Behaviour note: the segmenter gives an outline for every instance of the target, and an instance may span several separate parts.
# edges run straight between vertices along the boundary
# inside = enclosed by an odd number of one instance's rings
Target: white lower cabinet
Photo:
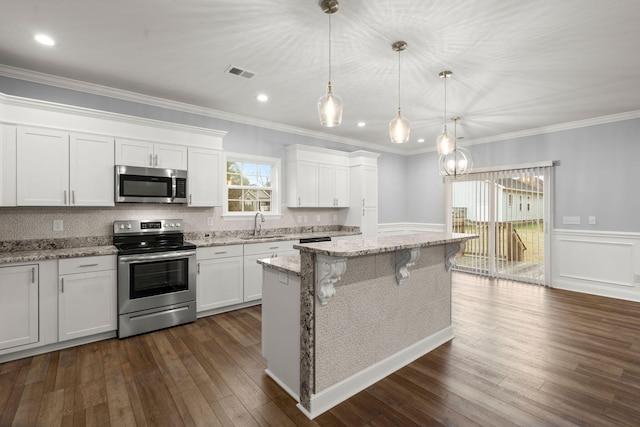
[[[196,299],[197,311],[200,312],[232,305],[243,302],[243,245],[231,245],[214,247],[198,248],[196,253],[197,261],[197,276],[196,287],[197,295]]]
[[[63,259],[59,260],[59,286],[58,337],[59,341],[63,341],[115,330],[117,329],[117,295],[116,272],[116,256],[98,256],[90,257]]]
[[[0,350],[12,348],[38,342],[39,338],[39,264],[0,267]]]
[[[244,301],[250,301],[257,300],[262,298],[262,265],[258,264],[256,260],[267,258],[297,254],[299,252],[293,249],[293,245],[298,243],[298,240],[282,241],[248,244],[244,248]]]

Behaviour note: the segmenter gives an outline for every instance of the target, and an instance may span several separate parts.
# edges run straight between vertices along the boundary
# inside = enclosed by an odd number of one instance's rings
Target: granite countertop
[[[440,232],[424,232],[426,233],[406,234],[383,237],[358,240],[343,240],[294,245],[294,249],[330,256],[353,257],[400,250],[405,249],[428,246],[435,246],[449,243],[460,242],[479,237],[475,234],[471,234]]]
[[[112,244],[113,236],[99,236],[95,237],[60,239],[49,239],[0,242],[0,264],[15,263],[56,259],[108,255],[117,255],[117,249]],[[263,230],[263,235],[258,238],[249,235],[245,232],[236,232],[230,235],[199,238],[203,233],[193,233],[190,239],[187,235],[185,240],[194,244],[198,247],[206,247],[245,244],[280,241],[298,240],[302,238],[330,236],[330,237],[360,234],[359,229],[328,230],[297,232],[293,229],[277,229],[273,230]],[[249,238],[241,238],[248,235]]]
[[[194,239],[186,239],[198,247],[207,247],[231,245],[259,243],[268,242],[297,240],[304,238],[323,237],[327,236],[331,237],[355,235],[359,235],[361,232],[349,231],[326,231],[282,233],[272,234],[263,231],[263,235],[255,237],[251,235],[243,236],[233,236],[209,237]]]
[[[105,245],[101,246],[82,247],[72,248],[46,249],[0,252],[0,264],[47,260],[52,259],[57,259],[81,257],[108,255],[113,255],[117,254],[117,249],[112,245]]]
[[[281,257],[269,258],[257,260],[258,263],[263,265],[282,272],[287,273],[293,274],[300,277],[300,255],[290,255]]]

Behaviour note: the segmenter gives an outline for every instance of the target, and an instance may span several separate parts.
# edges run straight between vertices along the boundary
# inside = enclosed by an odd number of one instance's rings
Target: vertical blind
[[[450,231],[478,234],[480,238],[468,240],[464,253],[458,256],[456,269],[499,278],[503,278],[539,284],[547,284],[548,274],[545,259],[549,252],[548,234],[546,233],[550,210],[551,163],[538,166],[479,172],[454,179],[448,179],[451,220]]]

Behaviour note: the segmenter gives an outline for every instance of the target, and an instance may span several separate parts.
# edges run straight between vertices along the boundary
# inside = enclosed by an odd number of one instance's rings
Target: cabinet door
[[[69,171],[70,185],[70,204],[78,206],[114,206],[114,142],[113,138],[92,135],[70,134],[69,155],[70,167]]]
[[[258,259],[270,258],[276,254],[262,254],[244,255],[244,291],[243,293],[244,301],[248,301],[257,300],[262,298],[262,278],[263,280],[262,272],[263,268],[262,265],[257,263]]]
[[[60,276],[59,311],[59,341],[63,341],[117,329],[116,280],[115,270],[107,270],[94,272],[64,275]]]
[[[39,320],[38,304],[39,282],[38,265],[0,267],[0,350],[38,342]]]
[[[243,302],[243,258],[239,256],[226,258],[206,259],[198,261],[198,272],[196,285],[197,295],[196,299],[198,312],[237,304]]]
[[[295,196],[298,200],[288,201],[289,205],[300,207],[318,207],[318,163],[299,161],[296,163],[297,173],[296,180],[294,184],[296,187],[296,192]]]
[[[154,165],[153,167],[169,169],[174,169],[187,170],[187,158],[188,152],[186,146],[173,145],[167,144],[154,144]]]
[[[364,207],[378,207],[378,171],[377,167],[362,166],[362,171],[361,180],[362,190],[362,196],[364,200]]]
[[[152,142],[122,139],[118,139],[116,142],[116,154],[115,161],[116,165],[122,165],[144,167],[153,167],[154,145]]]
[[[336,207],[349,207],[350,203],[350,171],[348,167],[344,166],[335,166],[335,191]]]
[[[16,164],[17,158],[16,149],[17,127],[13,125],[4,125],[0,124],[0,206],[16,206]]]
[[[324,164],[318,164],[318,207],[332,207],[336,206],[335,189],[336,185],[335,166]]]
[[[69,197],[69,137],[68,133],[54,130],[19,127],[17,137],[17,206],[63,206],[68,205]]]
[[[220,150],[214,150],[195,148],[189,147],[188,152],[188,205],[196,207],[210,207],[222,205],[221,188],[222,178],[221,174],[222,166],[222,154]]]

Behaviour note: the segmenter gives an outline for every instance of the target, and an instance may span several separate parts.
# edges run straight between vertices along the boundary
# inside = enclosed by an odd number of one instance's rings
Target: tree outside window
[[[269,164],[240,161],[227,161],[226,176],[228,203],[228,213],[235,213],[272,212],[273,190],[272,181],[273,166]]]

